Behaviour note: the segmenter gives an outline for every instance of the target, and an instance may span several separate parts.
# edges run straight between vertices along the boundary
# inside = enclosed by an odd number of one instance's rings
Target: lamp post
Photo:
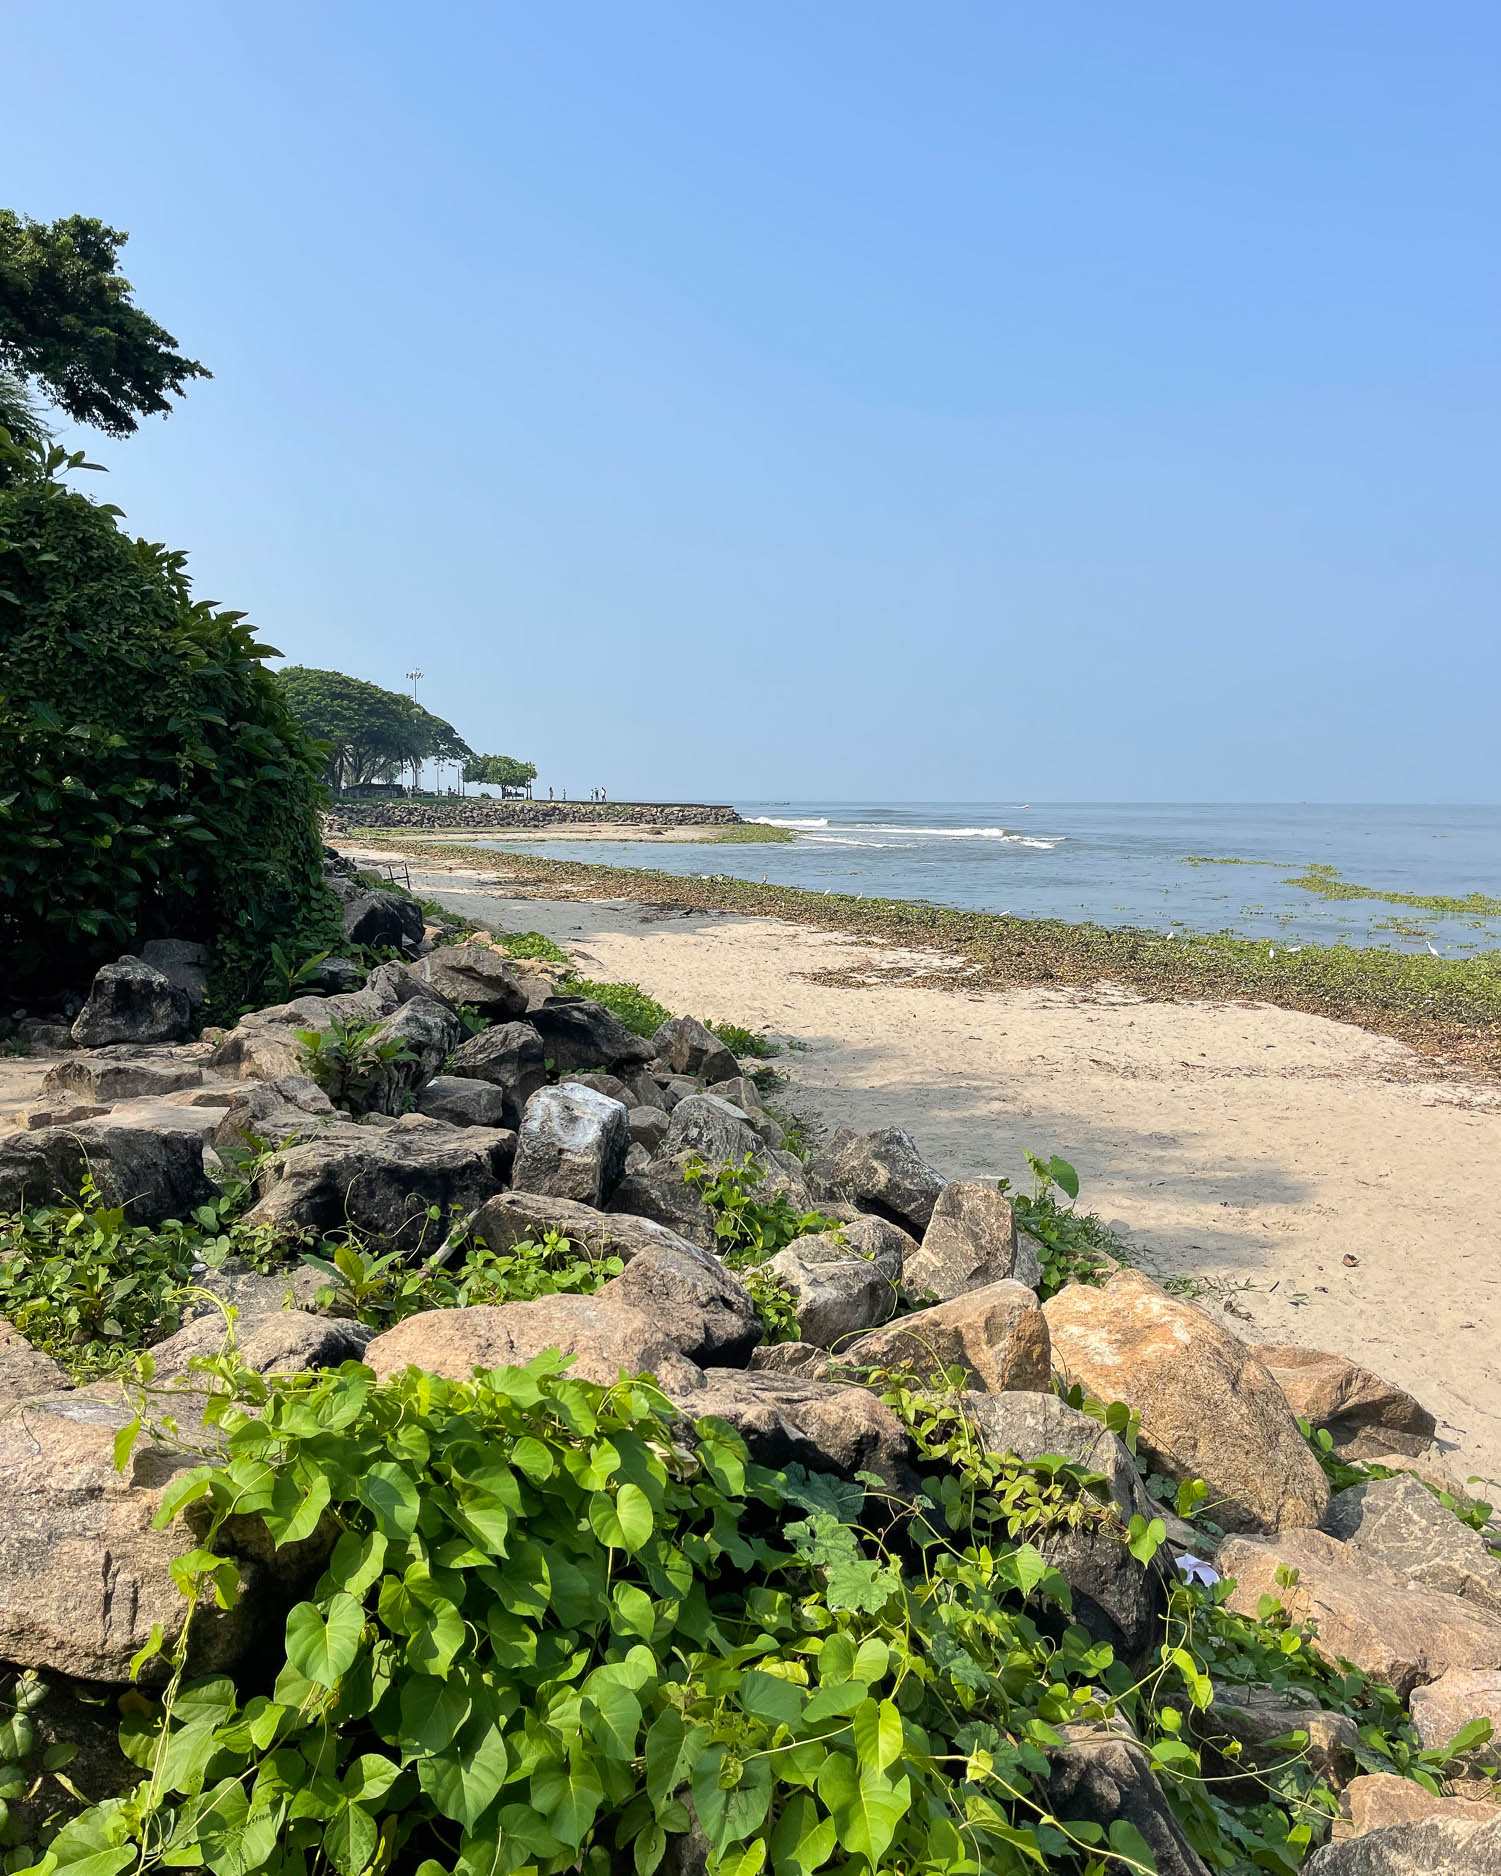
[[[407,671],[406,676],[412,687],[412,697],[415,705],[418,700],[418,683],[424,674],[419,666]],[[414,792],[420,792],[421,774],[421,759],[414,761],[414,773],[415,781]]]

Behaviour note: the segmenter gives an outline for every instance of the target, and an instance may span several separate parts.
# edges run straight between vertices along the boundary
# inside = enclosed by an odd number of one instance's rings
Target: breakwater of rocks
[[[341,832],[360,827],[497,829],[607,823],[630,825],[688,826],[737,824],[742,818],[731,806],[718,804],[510,800],[456,798],[442,801],[383,800],[379,801],[340,800],[327,820],[332,832]]]

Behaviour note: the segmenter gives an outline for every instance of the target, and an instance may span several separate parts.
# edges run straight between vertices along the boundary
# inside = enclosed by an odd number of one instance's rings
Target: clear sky
[[[545,784],[651,796],[1001,799],[1498,801],[1501,13],[1492,0],[1261,0],[1254,6],[808,3],[170,4],[11,0],[4,17],[3,202],[39,217],[93,213],[132,233],[124,264],[142,304],[217,374],[128,443],[90,442],[133,528],[190,550],[199,593],[243,608],[289,657],[397,686],[420,663],[423,699],[475,745],[537,760]]]

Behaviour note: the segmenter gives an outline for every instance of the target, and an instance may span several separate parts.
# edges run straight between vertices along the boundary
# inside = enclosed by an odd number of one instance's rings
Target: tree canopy
[[[505,755],[478,755],[470,758],[464,765],[463,776],[464,783],[480,783],[500,786],[503,794],[524,791],[537,776],[536,765]]]
[[[423,760],[459,761],[473,758],[473,752],[449,723],[422,708],[412,698],[336,671],[292,665],[279,674],[289,705],[311,735],[331,745],[324,778],[336,792],[374,781],[389,780]]]
[[[69,417],[119,437],[133,433],[141,417],[170,411],[169,396],[181,396],[189,380],[212,375],[202,364],[183,355],[175,338],[133,303],[131,283],[118,272],[118,253],[130,237],[95,218],[73,215],[47,223],[0,209],[0,367],[23,381],[34,380]]]

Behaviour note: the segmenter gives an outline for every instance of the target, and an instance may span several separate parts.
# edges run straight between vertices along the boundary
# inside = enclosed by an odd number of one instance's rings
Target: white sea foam
[[[827,817],[811,819],[784,819],[768,816],[754,817],[753,824],[763,825],[793,829],[807,829],[826,828],[829,824]]]

